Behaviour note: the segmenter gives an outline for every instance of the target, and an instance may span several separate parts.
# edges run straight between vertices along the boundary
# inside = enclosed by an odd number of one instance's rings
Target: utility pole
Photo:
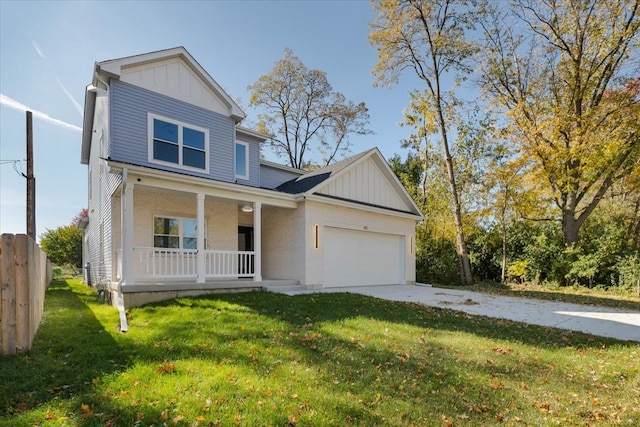
[[[32,111],[26,111],[26,143],[27,165],[27,173],[26,178],[27,182],[26,201],[26,216],[27,234],[35,240],[36,239],[35,210],[35,179],[33,171],[33,138],[32,115]]]

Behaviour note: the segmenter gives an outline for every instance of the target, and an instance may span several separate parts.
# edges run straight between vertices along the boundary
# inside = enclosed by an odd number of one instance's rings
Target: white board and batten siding
[[[324,287],[372,286],[379,285],[405,284],[404,236],[382,233],[333,227],[324,227]]]
[[[229,106],[208,88],[203,82],[202,78],[188,65],[187,65],[179,56],[161,61],[123,68],[120,80],[168,96],[218,113],[227,116],[231,115]]]
[[[343,199],[356,201],[403,211],[407,211],[407,205],[398,194],[397,189],[393,187],[388,178],[382,172],[380,168],[376,165],[375,161],[369,158],[332,180],[319,190],[318,193]]]

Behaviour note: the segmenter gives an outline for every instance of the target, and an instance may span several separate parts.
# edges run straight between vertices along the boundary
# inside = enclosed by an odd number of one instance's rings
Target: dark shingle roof
[[[332,176],[345,169],[355,162],[375,149],[372,149],[348,158],[336,163],[307,173],[295,179],[285,182],[276,188],[277,191],[293,194],[298,194],[307,192]]]

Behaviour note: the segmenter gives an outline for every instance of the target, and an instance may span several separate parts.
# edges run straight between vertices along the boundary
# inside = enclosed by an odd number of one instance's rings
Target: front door
[[[253,244],[253,227],[239,226],[238,229],[238,251],[254,251]]]
[[[238,229],[238,251],[254,251],[253,231],[253,227],[239,226]],[[242,266],[242,255],[239,255],[239,272],[240,277],[248,277],[243,275],[243,268],[247,268]],[[250,259],[250,264],[249,268],[252,273],[254,270],[254,261],[253,256]]]

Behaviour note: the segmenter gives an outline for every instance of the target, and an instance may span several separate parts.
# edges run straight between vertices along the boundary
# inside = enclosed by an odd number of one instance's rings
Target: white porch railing
[[[134,260],[134,273],[136,278],[146,279],[151,278],[191,278],[195,279],[197,275],[197,250],[175,249],[151,248],[133,248]]]
[[[198,255],[197,250],[150,248],[138,247],[133,249],[133,268],[135,279],[196,279],[198,271]],[[254,277],[255,273],[254,267],[255,253],[251,251],[206,250],[204,254],[205,258],[205,278],[225,278]],[[118,251],[118,264],[117,273],[121,272],[122,258],[122,251]]]
[[[210,278],[249,277],[254,276],[254,252],[250,251],[233,251],[207,250],[205,253],[205,277]]]

